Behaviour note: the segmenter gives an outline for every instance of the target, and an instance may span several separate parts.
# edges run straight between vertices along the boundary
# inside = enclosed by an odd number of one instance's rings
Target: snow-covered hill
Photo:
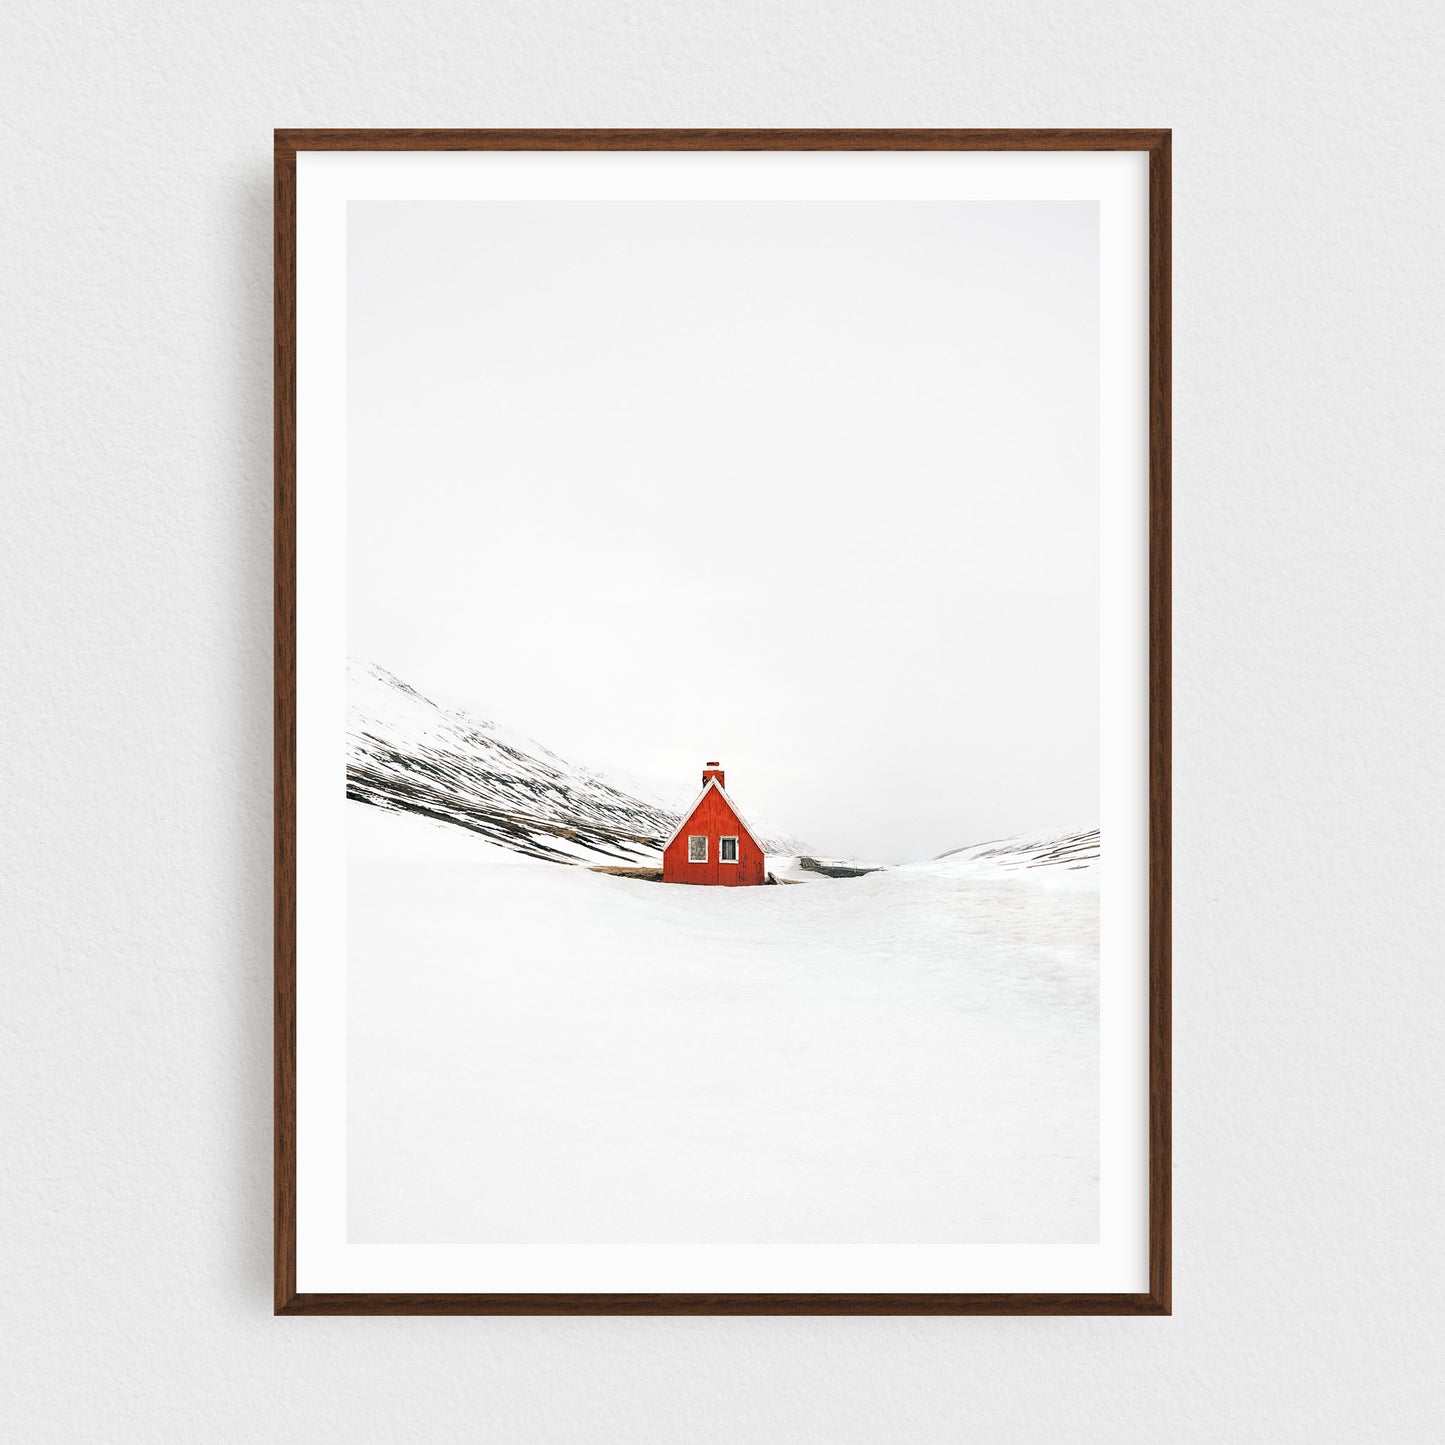
[[[671,887],[536,861],[457,828],[355,806],[348,838],[348,1228],[351,1241],[565,1246],[577,1242],[804,1245],[786,1253],[805,1273],[809,1245],[939,1242],[1086,1243],[1098,1240],[1099,873],[936,860],[781,888]],[[685,1288],[723,1287],[705,1276]]]
[[[686,798],[669,799],[633,781],[622,784],[562,758],[535,741],[461,711],[440,706],[382,668],[352,660],[348,672],[348,798],[382,808],[416,814],[462,827],[521,854],[556,862],[656,863],[663,843],[679,821]],[[781,837],[759,839],[769,852],[799,852],[797,841]]]
[[[432,702],[378,668],[352,669],[350,792],[348,839],[348,1231],[355,1242],[831,1244],[941,1242],[1086,1243],[1098,1240],[1098,831],[1021,836],[962,848],[936,859],[882,867],[777,848],[768,865],[789,888],[681,888],[549,862],[650,862],[677,819],[676,807],[565,761],[533,741]]]
[[[1091,829],[1022,835],[968,846],[942,854],[934,861],[958,864],[985,864],[1008,871],[1027,869],[1062,868],[1075,871],[1096,869],[1100,856],[1100,830]]]

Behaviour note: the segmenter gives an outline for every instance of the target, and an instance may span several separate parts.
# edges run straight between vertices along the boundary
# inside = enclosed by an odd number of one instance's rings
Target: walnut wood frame
[[[274,1026],[274,1282],[276,1315],[601,1314],[706,1315],[1168,1315],[1171,1311],[1171,618],[1170,462],[1171,458],[1171,132],[1160,130],[315,130],[275,131],[275,363]],[[341,150],[406,151],[527,150],[832,151],[1143,151],[1149,155],[1149,753],[1150,787],[1149,968],[1149,1286],[1146,1293],[640,1294],[300,1294],[296,1287],[296,232],[296,153]]]

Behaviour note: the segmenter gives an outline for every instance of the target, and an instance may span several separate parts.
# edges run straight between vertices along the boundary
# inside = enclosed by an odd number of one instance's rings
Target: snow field
[[[1089,1242],[1098,1236],[1098,869],[1008,872],[985,861],[951,858],[853,878],[753,890],[671,887],[530,859],[448,826],[351,803],[348,936],[349,1232],[352,1242]]]

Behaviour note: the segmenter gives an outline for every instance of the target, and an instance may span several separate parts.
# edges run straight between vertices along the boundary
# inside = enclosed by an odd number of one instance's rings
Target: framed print
[[[276,1312],[281,1313],[1169,1313],[1169,135],[1167,131],[340,131],[276,132]]]

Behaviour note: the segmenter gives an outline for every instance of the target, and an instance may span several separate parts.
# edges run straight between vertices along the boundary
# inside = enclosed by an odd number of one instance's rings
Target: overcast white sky
[[[349,223],[348,649],[435,697],[507,724],[586,764],[691,784],[706,758],[722,758],[740,807],[824,852],[897,862],[1032,828],[1098,822],[1098,225],[1094,202],[604,203],[356,202]]]

